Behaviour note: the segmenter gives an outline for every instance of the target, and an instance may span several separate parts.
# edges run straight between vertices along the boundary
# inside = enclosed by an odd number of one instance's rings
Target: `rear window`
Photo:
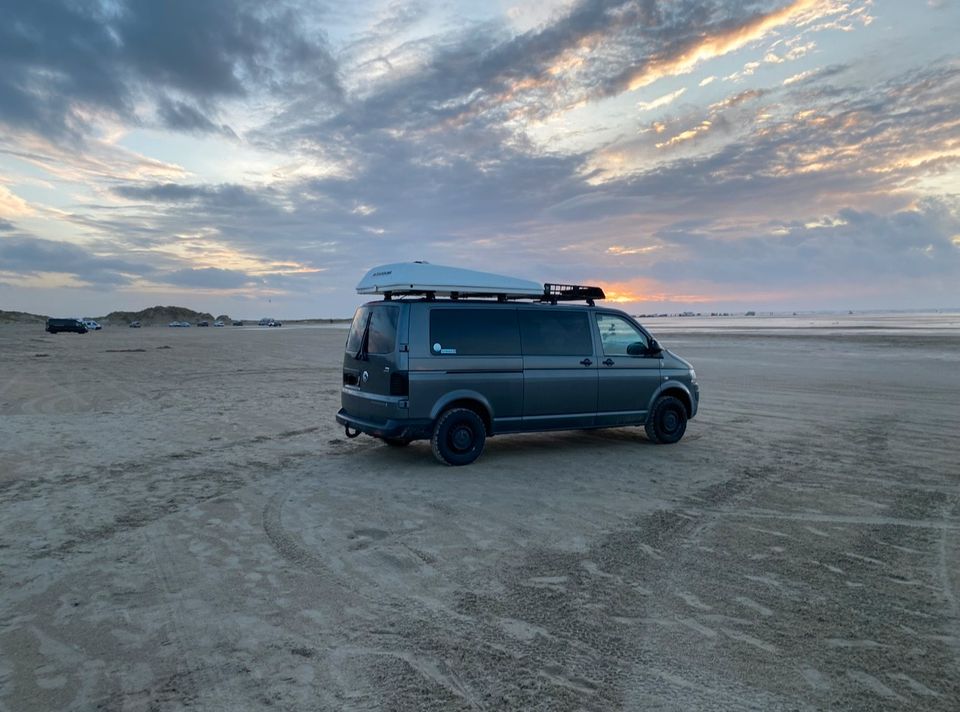
[[[484,356],[520,354],[520,339],[516,308],[468,309],[452,309],[432,309],[430,316],[430,351],[436,355],[469,355]]]
[[[363,336],[369,325],[369,332],[366,351],[371,354],[380,354],[391,353],[395,350],[399,312],[398,307],[374,305],[360,307],[355,314],[346,343],[346,351],[355,354],[360,350]]]
[[[563,356],[568,355],[593,355],[593,346],[587,312],[579,312],[548,309],[520,309],[519,318],[523,349],[525,355]]]

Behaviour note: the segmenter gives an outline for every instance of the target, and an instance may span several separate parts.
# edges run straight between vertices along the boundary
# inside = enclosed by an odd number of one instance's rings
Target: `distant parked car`
[[[129,328],[141,328],[141,322],[138,320],[134,320],[136,321],[132,321],[129,325]]]
[[[282,322],[271,318],[264,318],[259,321],[258,325],[261,326],[274,327],[278,327],[282,326]]]
[[[224,327],[225,325],[223,321],[218,320],[213,323],[213,327]]]
[[[168,326],[171,327],[189,327],[192,325],[188,322],[184,321],[171,321]]]
[[[200,327],[208,327],[210,326],[208,321],[204,320],[197,322],[197,326]]]
[[[71,318],[66,319],[60,318],[51,318],[46,321],[45,330],[52,334],[63,332],[67,332],[84,334],[89,331],[82,320]]]
[[[233,321],[232,325],[235,326],[240,326],[240,327],[244,326],[244,322],[241,320],[236,320],[238,321]]]
[[[101,325],[94,320],[90,319],[83,319],[83,323],[87,330],[101,330]]]

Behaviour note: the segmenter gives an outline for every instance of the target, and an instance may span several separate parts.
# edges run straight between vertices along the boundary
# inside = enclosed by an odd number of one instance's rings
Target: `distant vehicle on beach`
[[[168,324],[169,327],[189,327],[192,325],[188,322],[184,321],[173,321]]]
[[[281,327],[283,322],[269,318],[262,318],[258,323],[259,326],[276,327]]]
[[[244,326],[244,322],[241,320],[236,320],[238,321],[233,321],[232,325],[235,326],[240,326],[240,327]]]
[[[204,320],[197,322],[197,327],[209,327],[210,325],[208,321]]]
[[[101,325],[94,320],[90,319],[85,319],[81,321],[88,330],[101,330]]]
[[[141,328],[141,322],[138,320],[134,321],[133,321],[128,325],[129,327],[130,328]]]
[[[82,320],[71,318],[66,319],[60,318],[51,318],[46,321],[45,331],[54,334],[62,332],[66,332],[84,334],[89,331]]]
[[[223,321],[218,321],[220,320],[213,322],[213,327],[224,327],[225,325]]]

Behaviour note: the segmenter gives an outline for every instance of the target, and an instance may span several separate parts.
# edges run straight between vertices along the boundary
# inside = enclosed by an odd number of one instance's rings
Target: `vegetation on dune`
[[[137,320],[143,325],[165,325],[173,321],[185,321],[193,323],[200,320],[214,322],[214,317],[208,312],[198,312],[188,308],[175,306],[158,306],[152,307],[135,312],[129,311],[115,311],[97,320],[102,323],[113,325],[125,325]]]
[[[0,310],[0,324],[24,324],[41,323],[45,322],[48,317],[45,315],[40,315],[17,311],[8,311]]]

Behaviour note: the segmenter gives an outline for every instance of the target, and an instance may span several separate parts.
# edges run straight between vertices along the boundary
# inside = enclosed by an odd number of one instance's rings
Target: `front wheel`
[[[454,408],[445,412],[438,418],[431,441],[433,453],[440,462],[453,466],[467,465],[475,461],[483,451],[486,434],[486,429],[483,421],[477,413],[467,408]]]
[[[671,396],[665,396],[660,398],[654,403],[645,425],[645,430],[649,441],[660,444],[670,444],[675,443],[681,439],[685,431],[688,419],[685,405],[678,399]]]

